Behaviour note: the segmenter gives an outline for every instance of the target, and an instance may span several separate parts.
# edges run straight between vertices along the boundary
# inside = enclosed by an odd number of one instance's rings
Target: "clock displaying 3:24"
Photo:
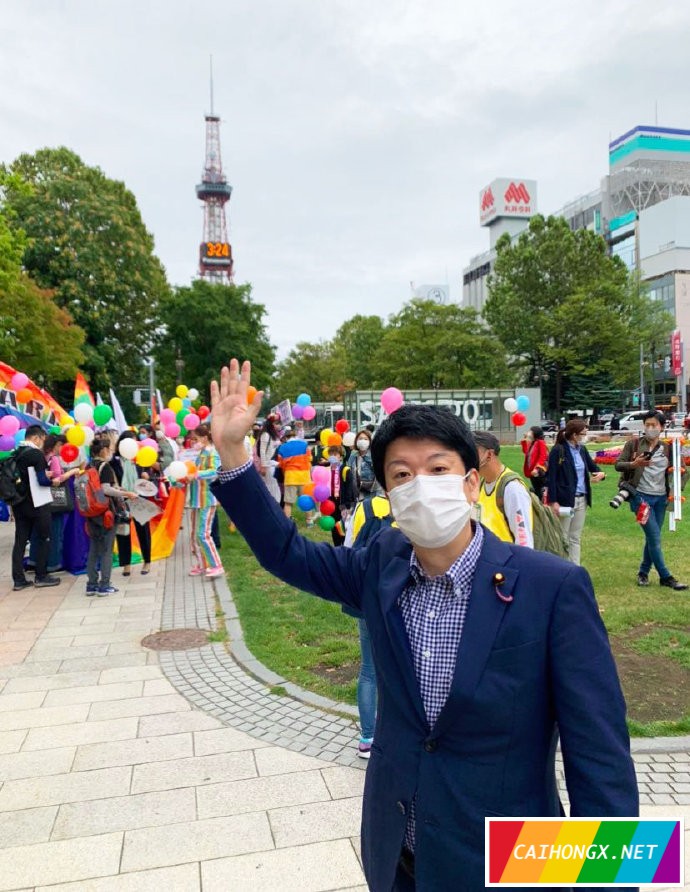
[[[207,258],[229,258],[231,255],[229,242],[205,242],[205,251],[204,256]]]

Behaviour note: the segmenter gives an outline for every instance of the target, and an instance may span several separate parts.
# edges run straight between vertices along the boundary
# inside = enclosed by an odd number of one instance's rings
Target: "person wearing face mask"
[[[331,531],[332,540],[335,547],[344,544],[345,534],[343,527],[343,519],[341,511],[342,494],[346,490],[350,474],[350,468],[343,463],[343,447],[334,445],[327,448],[322,464],[328,464],[330,471],[330,499],[336,507],[332,516],[336,524]]]
[[[481,481],[478,501],[481,522],[502,540],[531,548],[534,548],[533,525],[533,511],[529,494],[523,481],[501,462],[498,457],[500,452],[500,443],[496,437],[487,431],[475,431],[473,437],[478,452]]]
[[[627,441],[615,465],[616,470],[622,472],[621,482],[631,485],[637,492],[630,500],[630,508],[635,515],[644,502],[650,507],[648,520],[640,526],[646,539],[636,583],[640,586],[649,586],[649,574],[653,564],[659,575],[660,585],[676,590],[686,590],[688,585],[680,582],[675,578],[666,565],[661,546],[661,540],[670,489],[669,475],[671,471],[671,447],[669,443],[662,443],[660,439],[664,423],[662,415],[652,410],[643,417],[644,434],[641,438],[633,437]]]
[[[592,482],[599,482],[606,478],[594,461],[585,446],[588,428],[586,422],[579,418],[575,418],[568,421],[564,428],[557,435],[556,442],[549,455],[546,480],[547,494],[547,502],[559,520],[568,543],[569,559],[576,564],[581,564],[581,538],[586,516],[586,508],[592,504],[590,477]]]
[[[353,510],[358,502],[365,498],[380,494],[380,488],[375,478],[371,456],[371,450],[372,436],[366,428],[361,430],[356,434],[354,447],[348,459],[348,465],[350,469],[350,485],[347,499],[343,502],[348,510]]]
[[[531,486],[537,496],[541,501],[546,484],[546,472],[548,460],[548,448],[545,441],[543,429],[539,426],[532,426],[527,432],[521,441],[521,446],[524,456],[523,472],[525,477],[529,479]]]
[[[211,385],[214,436],[222,466],[212,488],[263,567],[292,586],[362,612],[369,630],[379,692],[378,708],[363,800],[362,859],[369,890],[484,889],[484,820],[487,815],[560,817],[562,807],[558,797],[554,763],[559,735],[572,814],[583,817],[634,817],[638,812],[638,796],[625,719],[625,706],[612,655],[587,571],[555,556],[501,541],[470,516],[479,492],[478,456],[468,426],[448,409],[424,405],[405,405],[385,419],[372,443],[372,461],[377,481],[387,492],[398,528],[383,529],[362,549],[337,548],[301,537],[271,498],[241,445],[258,414],[263,393],[247,404],[251,365],[234,360]]]

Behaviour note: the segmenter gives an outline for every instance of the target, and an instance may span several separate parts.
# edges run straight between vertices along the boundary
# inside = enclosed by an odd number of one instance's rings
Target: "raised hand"
[[[218,450],[223,467],[227,469],[240,466],[246,462],[247,456],[244,446],[244,440],[255,422],[260,410],[263,392],[257,392],[251,404],[247,404],[247,394],[250,384],[251,364],[248,360],[242,364],[241,371],[237,359],[232,358],[229,367],[221,368],[220,385],[215,380],[211,382],[211,402],[212,416],[211,431],[214,444]]]

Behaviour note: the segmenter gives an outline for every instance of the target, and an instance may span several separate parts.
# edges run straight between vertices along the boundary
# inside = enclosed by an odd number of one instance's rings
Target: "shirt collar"
[[[468,546],[449,568],[440,578],[448,579],[455,589],[464,580],[472,578],[482,547],[484,536],[481,524],[472,522],[472,527],[474,534]],[[419,584],[433,578],[426,574],[418,560],[413,547],[410,559],[410,573],[415,583]]]

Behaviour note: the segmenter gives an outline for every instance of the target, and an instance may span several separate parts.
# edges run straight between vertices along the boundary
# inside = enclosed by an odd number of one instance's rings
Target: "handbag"
[[[71,489],[68,484],[64,483],[51,487],[51,493],[53,500],[50,504],[50,511],[56,513],[62,513],[74,511],[74,501]]]

